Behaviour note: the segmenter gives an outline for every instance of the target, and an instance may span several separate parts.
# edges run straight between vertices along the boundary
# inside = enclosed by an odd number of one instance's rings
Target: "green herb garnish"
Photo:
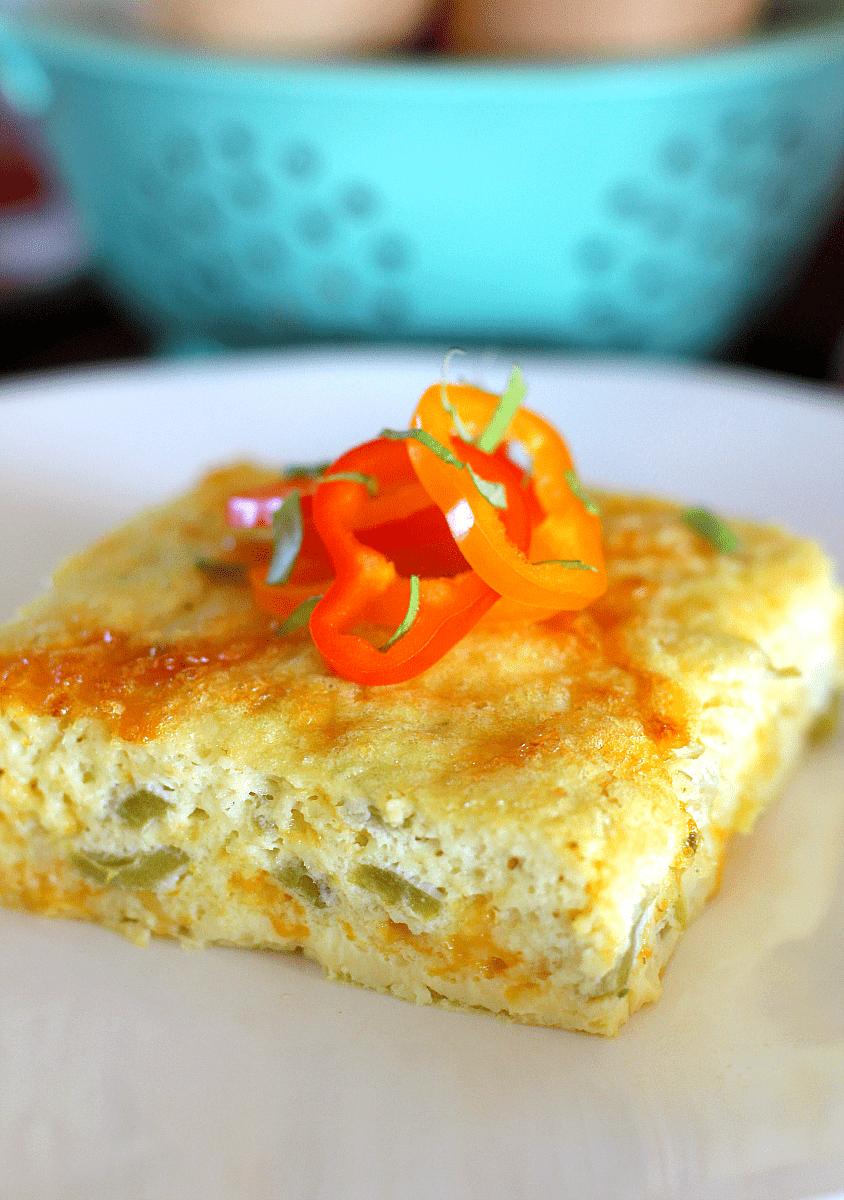
[[[372,476],[358,472],[337,472],[324,475],[318,480],[320,484],[328,482],[341,481],[348,481],[361,484],[366,487],[368,494],[372,497],[378,493],[379,487],[377,479]]]
[[[559,560],[554,559],[550,560],[544,560],[530,564],[534,566],[551,565],[559,565],[568,569],[593,571],[597,572],[597,568],[578,559],[572,560]]]
[[[410,629],[418,613],[420,598],[419,575],[410,575],[410,596],[409,605],[404,619],[390,638],[378,648],[381,653],[385,653],[401,639]]]
[[[271,585],[281,585],[288,581],[301,548],[303,536],[303,528],[300,496],[298,491],[293,491],[285,499],[283,503],[273,515],[273,553],[265,581]]]
[[[434,453],[445,463],[458,469],[466,468],[481,495],[494,507],[501,509],[507,509],[506,490],[502,484],[487,480],[477,474],[470,465],[460,460],[448,449],[424,430],[418,429],[399,431],[384,429],[379,436],[393,440],[416,440]]]
[[[599,508],[592,500],[583,486],[574,470],[571,469],[565,472],[565,479],[570,491],[583,505],[587,512],[594,516],[599,516],[600,512]]]
[[[281,636],[285,636],[301,628],[307,624],[313,611],[323,596],[318,595],[309,598],[301,603],[282,623],[278,628],[277,633]]]
[[[739,549],[740,543],[736,534],[722,521],[708,510],[701,508],[690,508],[681,513],[681,519],[716,550],[724,554],[733,554]]]
[[[441,402],[444,409],[452,419],[456,434],[465,442],[471,444],[473,440],[470,432],[463,422],[458,412],[448,399],[446,374],[452,356],[466,354],[462,349],[453,349],[446,355],[443,365],[441,384]]]
[[[489,423],[477,442],[478,448],[487,453],[493,453],[503,439],[510,421],[521,404],[527,392],[527,386],[518,367],[514,367],[504,392]]]
[[[415,440],[430,450],[446,464],[462,469],[465,464],[459,459],[446,447],[426,431],[422,429],[413,429],[401,431],[386,429],[382,429],[379,436],[391,440]]]
[[[471,433],[465,425],[456,408],[447,400],[446,385],[443,381],[441,400],[443,407],[452,419],[456,435],[469,444],[473,444],[473,439]]]
[[[507,504],[506,488],[502,483],[485,480],[476,473],[467,462],[466,467],[476,487],[482,496],[494,507],[500,510],[506,510]]]

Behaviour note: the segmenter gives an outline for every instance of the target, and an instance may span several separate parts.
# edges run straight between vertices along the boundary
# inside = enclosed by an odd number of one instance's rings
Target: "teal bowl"
[[[342,64],[262,63],[184,54],[35,20],[8,22],[0,47],[0,74],[11,102],[37,110],[87,230],[105,282],[157,335],[243,347],[324,338],[541,345],[705,356],[716,353],[769,302],[831,218],[844,166],[844,21],[833,17],[801,29],[773,33],[715,52],[649,62],[585,65],[472,64],[435,58]]]

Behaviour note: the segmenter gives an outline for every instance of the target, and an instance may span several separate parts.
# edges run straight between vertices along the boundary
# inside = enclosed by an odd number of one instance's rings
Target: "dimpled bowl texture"
[[[844,24],[834,19],[812,28],[762,36],[727,50],[645,63],[589,65],[472,64],[435,58],[340,64],[254,63],[190,55],[33,21],[18,27],[21,44],[46,73],[52,98],[42,119],[88,229],[106,283],[154,330],[167,336],[233,345],[262,345],[316,337],[545,345],[706,355],[716,352],[774,296],[831,216],[844,160]]]

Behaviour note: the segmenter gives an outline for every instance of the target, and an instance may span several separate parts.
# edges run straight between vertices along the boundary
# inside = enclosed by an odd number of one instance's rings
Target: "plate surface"
[[[330,982],[300,957],[218,949],[193,953],[160,941],[142,951],[100,928],[0,911],[0,1199],[8,1200],[464,1200],[795,1200],[844,1193],[844,743],[840,735],[808,756],[779,804],[732,850],[720,893],[680,942],[659,1004],[637,1014],[614,1041],[507,1024],[485,1016],[426,1009]],[[56,561],[137,510],[187,487],[205,467],[244,455],[277,462],[323,459],[408,418],[421,390],[440,375],[442,356],[341,353],[238,357],[216,365],[155,366],[38,378],[0,389],[0,619],[42,586]],[[564,429],[586,480],[685,498],[723,511],[781,522],[824,543],[844,573],[844,409],[833,392],[742,374],[588,359],[523,358],[530,403]],[[452,373],[500,390],[510,362],[493,355],[452,360]]]

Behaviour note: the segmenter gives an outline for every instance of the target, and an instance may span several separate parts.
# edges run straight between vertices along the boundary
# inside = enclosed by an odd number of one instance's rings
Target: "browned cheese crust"
[[[739,553],[720,555],[681,520],[675,504],[618,496],[601,496],[610,586],[605,597],[585,611],[527,628],[478,628],[424,675],[404,685],[366,689],[329,674],[305,631],[283,638],[242,587],[216,581],[195,568],[197,557],[216,554],[225,537],[223,504],[230,491],[266,481],[268,473],[244,464],[214,473],[190,496],[142,516],[60,569],[51,590],[0,632],[0,899],[41,912],[94,919],[143,942],[151,932],[191,941],[303,949],[332,974],[421,1002],[481,1007],[526,1022],[613,1033],[635,1008],[659,995],[659,976],[683,927],[716,884],[726,838],[748,827],[775,792],[839,680],[843,605],[828,562],[816,546],[775,529],[736,522]]]

